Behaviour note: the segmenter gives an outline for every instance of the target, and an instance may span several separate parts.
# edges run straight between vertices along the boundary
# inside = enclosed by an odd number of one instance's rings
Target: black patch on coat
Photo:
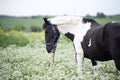
[[[72,41],[74,40],[74,34],[73,34],[69,32],[66,32],[68,33],[64,33],[66,34],[64,35]]]

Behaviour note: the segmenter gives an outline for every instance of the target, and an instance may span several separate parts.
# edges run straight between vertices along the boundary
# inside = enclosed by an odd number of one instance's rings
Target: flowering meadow
[[[84,60],[83,73],[81,74],[77,72],[77,67],[75,57],[75,53],[72,42],[63,36],[61,36],[60,41],[59,39],[58,44],[55,56],[55,61],[53,64],[52,59],[52,54],[48,54],[46,51],[44,41],[44,32],[40,32],[34,33],[36,32],[29,33],[21,32],[13,30],[9,32],[5,33],[1,28],[0,30],[0,73],[0,80],[120,80],[120,75],[116,69],[113,61],[101,62],[99,62],[99,68],[98,75],[96,76],[94,76],[93,72],[93,68],[89,59],[86,59]]]

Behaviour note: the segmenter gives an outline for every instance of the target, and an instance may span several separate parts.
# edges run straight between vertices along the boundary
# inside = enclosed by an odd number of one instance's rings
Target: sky
[[[19,16],[24,16],[41,15],[71,15],[84,16],[88,14],[91,15],[96,15],[97,12],[102,12],[107,15],[109,15],[120,14],[120,0],[0,0],[0,15],[4,15]]]

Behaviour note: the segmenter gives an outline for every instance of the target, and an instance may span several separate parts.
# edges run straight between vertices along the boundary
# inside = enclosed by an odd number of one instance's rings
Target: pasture
[[[10,44],[4,47],[4,44],[6,44],[10,41],[9,40],[6,42],[2,44],[0,44],[0,80],[89,80],[120,80],[120,75],[116,69],[113,61],[101,62],[99,62],[99,67],[98,76],[94,76],[93,73],[92,65],[90,60],[86,59],[84,61],[83,69],[83,73],[82,75],[77,73],[77,67],[75,59],[75,53],[72,42],[63,36],[59,39],[55,57],[55,62],[53,65],[52,58],[52,54],[48,54],[45,48],[44,36],[44,32],[36,32],[38,33],[33,32],[29,33],[16,31],[14,30],[15,31],[5,32],[2,30],[0,30],[0,37],[4,35],[5,35],[8,37],[10,36],[8,35],[13,35],[13,37],[15,37],[14,41],[11,43],[16,43],[14,44]],[[42,20],[40,17],[38,20],[36,19],[29,19],[32,21],[27,21],[27,19],[19,19],[18,21],[13,19],[13,21],[10,19],[9,18],[10,22],[8,21],[3,21],[3,19],[0,19],[0,22],[3,28],[7,29],[5,30],[7,31],[8,27],[11,28],[15,27],[17,25],[23,25],[29,27],[32,25],[36,25],[40,27],[42,27]],[[107,22],[112,21],[116,21],[114,20],[120,21],[120,18],[105,18],[107,19],[101,18],[95,18],[96,20],[102,24],[104,24]],[[15,40],[18,40],[19,38],[16,39],[16,35],[17,36],[22,36],[20,35],[24,36],[22,38],[29,41],[24,45],[22,46],[17,45]],[[2,40],[2,38],[0,38],[0,41],[3,42],[6,38]],[[35,24],[34,20],[37,22]],[[19,44],[23,44],[22,42]],[[16,23],[20,22],[19,23],[19,24]]]
[[[34,33],[34,35],[31,35],[31,39],[29,36],[30,43],[23,47],[19,47],[15,45],[11,45],[5,48],[1,47],[0,48],[0,80],[89,80],[119,80],[120,78],[120,77],[114,65],[113,61],[104,62],[100,62],[99,65],[99,74],[96,78],[93,74],[93,71],[91,63],[92,62],[87,59],[85,59],[83,70],[83,75],[78,74],[77,72],[77,68],[75,60],[73,44],[69,40],[62,36],[59,41],[58,45],[58,49],[57,49],[55,58],[55,62],[53,65],[52,60],[52,54],[48,54],[46,51],[44,43],[44,38],[39,35]],[[34,36],[35,35],[37,36]]]
[[[39,29],[37,30],[40,31],[42,30],[43,19],[42,21],[43,16],[34,16],[36,17],[31,16],[29,17],[0,17],[0,26],[2,26],[4,30],[5,31],[9,31],[13,29],[20,31],[21,30],[26,32],[30,32],[35,29]],[[37,32],[36,30],[35,32]]]

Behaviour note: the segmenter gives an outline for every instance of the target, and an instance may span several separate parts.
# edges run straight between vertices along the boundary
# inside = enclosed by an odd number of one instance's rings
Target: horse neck
[[[57,27],[60,32],[65,35],[65,34],[69,32],[69,33],[74,34],[79,34],[77,33],[81,34],[79,33],[84,31],[82,30],[88,30],[88,28],[90,28],[91,23],[87,23],[83,24],[84,23],[79,23],[77,24],[70,24],[58,25]]]
[[[58,28],[59,31],[63,34],[68,33],[66,32],[71,32],[75,31],[77,25],[81,22],[82,24],[82,20],[83,18],[75,16],[57,16],[59,17],[55,17],[48,20],[53,24],[56,24]]]
[[[75,27],[77,26],[71,25],[67,24],[69,25],[58,25],[57,29],[58,27],[58,29],[61,33],[61,34],[65,35],[64,34],[68,32],[73,32],[74,29],[72,27],[76,28]]]

